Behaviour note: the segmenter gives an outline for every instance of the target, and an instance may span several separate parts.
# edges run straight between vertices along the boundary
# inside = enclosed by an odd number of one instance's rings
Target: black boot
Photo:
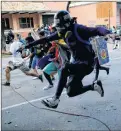
[[[41,75],[40,74],[38,78],[43,82],[43,76]]]
[[[109,68],[107,68],[106,73],[107,71],[107,76],[109,73]]]
[[[6,86],[10,86],[10,83],[8,82],[6,82],[2,85]]]

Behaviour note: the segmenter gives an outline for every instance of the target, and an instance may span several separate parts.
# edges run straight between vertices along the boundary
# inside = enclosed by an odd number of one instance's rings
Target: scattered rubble
[[[6,124],[11,124],[13,122],[9,122]]]

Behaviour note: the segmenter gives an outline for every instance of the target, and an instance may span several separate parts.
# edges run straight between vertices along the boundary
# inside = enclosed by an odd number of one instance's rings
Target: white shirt
[[[116,29],[114,28],[112,28],[112,33],[116,33]]]
[[[13,63],[17,64],[18,65],[23,63],[24,61],[21,56],[21,53],[20,52],[16,52],[22,45],[22,43],[18,41],[15,41],[11,44],[10,49],[11,54],[12,52],[13,60],[12,59]]]

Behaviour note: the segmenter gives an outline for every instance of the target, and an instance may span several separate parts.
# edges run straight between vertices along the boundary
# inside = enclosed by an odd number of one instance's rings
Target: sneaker
[[[47,90],[53,87],[53,85],[49,85],[45,87],[44,86],[43,90]]]
[[[94,87],[94,91],[97,91],[101,96],[102,98],[104,96],[104,92],[103,88],[102,83],[99,79],[97,82],[96,80],[93,84],[95,85],[93,85]]]
[[[6,82],[2,85],[6,86],[10,86],[10,83]]]
[[[34,77],[32,78],[33,80],[38,79],[38,77]]]
[[[42,81],[40,82],[43,82],[43,76],[41,74],[38,78]]]
[[[113,50],[117,48],[115,47],[114,47]]]
[[[54,97],[50,98],[44,99],[40,102],[43,102],[41,103],[48,107],[51,108],[57,108],[58,105],[60,100]]]

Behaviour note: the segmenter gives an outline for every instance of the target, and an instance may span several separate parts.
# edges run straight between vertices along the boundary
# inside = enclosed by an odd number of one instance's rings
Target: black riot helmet
[[[67,30],[70,28],[72,19],[68,11],[66,11],[62,10],[62,11],[57,12],[54,17],[54,26],[56,27],[57,31],[62,32],[60,31]]]

